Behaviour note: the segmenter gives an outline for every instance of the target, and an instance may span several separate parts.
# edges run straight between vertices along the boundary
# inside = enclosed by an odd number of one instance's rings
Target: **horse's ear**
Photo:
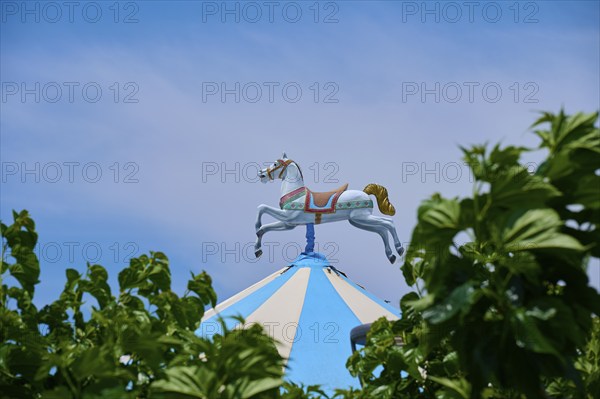
[[[283,152],[282,157],[282,159],[287,159],[287,156],[285,152]]]

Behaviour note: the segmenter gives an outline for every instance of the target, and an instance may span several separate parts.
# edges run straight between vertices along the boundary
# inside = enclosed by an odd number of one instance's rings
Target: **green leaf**
[[[66,270],[67,283],[70,285],[75,282],[81,277],[80,273],[77,270],[69,268]]]
[[[155,397],[176,398],[187,398],[208,399],[207,393],[204,387],[204,382],[213,380],[216,377],[212,371],[207,369],[202,369],[196,366],[181,366],[169,368],[166,372],[166,380],[158,380],[152,383],[152,391],[158,395]]]
[[[600,209],[600,176],[596,175],[587,175],[580,178],[576,189],[573,196],[575,202],[591,209]]]
[[[508,256],[501,259],[498,263],[498,265],[508,268],[513,273],[522,275],[534,284],[538,284],[541,271],[541,267],[536,260],[535,256],[531,253],[526,251],[516,251],[512,256]]]
[[[95,346],[81,352],[74,360],[71,366],[71,373],[76,380],[81,382],[93,376],[98,376],[108,372],[114,366],[108,357],[107,348],[105,347]]]
[[[521,207],[528,208],[540,206],[547,202],[551,198],[558,196],[560,193],[556,188],[549,183],[545,182],[542,177],[530,174],[528,170],[521,166],[514,166],[497,175],[495,179],[491,182],[490,193],[492,200],[493,206],[510,207]]]
[[[271,378],[267,377],[256,381],[252,381],[248,382],[244,389],[241,397],[244,399],[250,398],[260,394],[274,389],[282,385],[283,380],[280,378]]]
[[[539,329],[533,316],[528,315],[526,309],[520,308],[515,311],[511,316],[511,322],[515,335],[516,345],[522,348],[528,349],[538,353],[551,354],[561,359],[562,359],[562,355],[557,350],[546,338]]]
[[[88,265],[88,274],[92,282],[96,283],[97,282],[106,282],[108,279],[108,274],[105,268],[100,265]]]
[[[446,298],[429,309],[426,309],[423,313],[423,318],[433,324],[438,324],[446,321],[453,317],[460,312],[465,314],[469,311],[470,307],[477,299],[479,295],[472,282],[468,282],[451,291],[453,292]]]
[[[418,300],[419,300],[419,295],[415,292],[411,292],[407,294],[406,294],[402,297],[400,301],[400,305],[401,311],[403,314],[409,312],[411,309],[411,303],[413,303]]]
[[[415,284],[415,278],[412,264],[408,261],[407,261],[402,265],[401,269],[407,285],[411,286]]]
[[[10,274],[20,283],[22,287],[30,293],[33,294],[35,285],[39,283],[39,279],[38,279],[40,271],[36,256],[32,254],[30,255],[24,255],[20,257],[23,263],[16,263],[9,266]]]
[[[448,200],[440,198],[436,198],[427,203],[426,203],[419,208],[419,217],[420,221],[427,224],[436,229],[445,230],[456,231],[460,229],[459,221],[460,219],[460,206],[457,200]]]
[[[199,274],[195,275],[191,272],[191,280],[188,280],[187,288],[188,290],[197,294],[204,304],[209,304],[213,307],[216,306],[217,298],[216,294],[212,286],[212,278],[204,271]]]
[[[121,292],[135,287],[141,279],[140,276],[140,272],[135,270],[131,268],[124,268],[118,275],[118,279]]]
[[[67,386],[65,384],[64,386],[60,386],[53,388],[54,389],[44,391],[42,397],[45,399],[63,399],[67,398],[72,397],[71,393]]]
[[[407,253],[406,260],[410,261],[423,255],[433,256],[440,255],[441,252],[448,248],[456,234],[463,228],[460,224],[461,218],[460,209],[460,205],[457,199],[450,200],[443,198],[439,195],[435,193],[430,199],[423,202],[418,210],[418,224],[414,231]]]
[[[469,394],[470,388],[468,383],[464,380],[453,380],[448,378],[442,377],[428,376],[427,378],[451,390],[457,394],[462,398],[467,399],[469,398]]]
[[[166,291],[170,290],[171,284],[171,277],[169,267],[161,264],[156,264],[151,267],[151,270],[147,277],[162,291]]]
[[[529,150],[525,147],[508,146],[504,148],[500,149],[499,144],[493,148],[490,154],[490,162],[494,164],[501,165],[504,167],[513,166],[517,166],[522,152]]]
[[[535,209],[524,212],[516,212],[511,215],[506,222],[503,230],[501,239],[504,246],[505,250],[514,252],[519,251],[525,251],[539,249],[565,249],[579,251],[585,249],[579,242],[570,236],[557,232],[562,223],[557,213],[550,209]]]
[[[98,302],[101,309],[107,306],[112,297],[109,286],[106,281],[99,280],[94,282],[89,280],[80,280],[79,284],[79,288],[82,292],[86,292],[92,295]]]

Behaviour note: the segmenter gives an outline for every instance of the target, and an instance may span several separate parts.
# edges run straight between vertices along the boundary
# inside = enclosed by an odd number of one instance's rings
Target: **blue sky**
[[[208,270],[221,300],[239,291],[287,264],[304,242],[303,228],[264,237],[273,251],[256,262],[251,255],[257,204],[278,205],[279,185],[258,183],[254,177],[256,165],[278,158],[283,150],[303,167],[308,187],[325,191],[347,182],[356,190],[373,181],[387,186],[398,212],[394,218],[401,240],[408,243],[419,203],[436,191],[450,197],[470,192],[471,183],[457,146],[487,142],[537,146],[536,137],[526,130],[540,110],[594,111],[600,109],[600,9],[596,1],[478,2],[473,10],[464,2],[386,2],[380,1],[306,2],[274,2],[272,16],[267,2],[227,2],[228,14],[221,2],[120,2],[81,2],[71,11],[61,2],[2,2],[0,73],[2,82],[1,155],[3,166],[0,217],[8,222],[11,209],[28,209],[37,222],[43,269],[36,302],[45,303],[61,292],[65,267],[84,269],[86,259],[107,266],[114,282],[127,257],[158,249],[171,257],[175,290],[182,293],[190,271]],[[407,289],[398,266],[387,263],[379,237],[341,223],[317,226],[317,244],[348,276],[380,297],[396,303]],[[597,288],[600,283],[600,266],[595,259],[589,275]],[[532,165],[543,156],[539,152],[526,155]],[[220,97],[223,84],[230,94]],[[24,167],[34,171],[22,177]]]

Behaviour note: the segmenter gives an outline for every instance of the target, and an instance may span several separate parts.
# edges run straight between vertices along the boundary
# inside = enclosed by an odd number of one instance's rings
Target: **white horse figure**
[[[346,220],[355,227],[379,234],[383,240],[386,255],[390,262],[394,263],[396,259],[389,245],[388,232],[392,236],[397,253],[400,257],[404,251],[399,239],[393,221],[389,218],[373,216],[373,202],[368,195],[372,194],[376,197],[378,206],[381,212],[387,215],[395,215],[395,210],[389,201],[386,188],[376,184],[368,184],[363,191],[355,190],[346,190],[347,184],[329,192],[317,193],[311,191],[305,187],[301,170],[297,163],[291,160],[283,153],[282,158],[278,160],[269,167],[259,171],[259,177],[263,183],[276,179],[282,179],[280,205],[280,209],[263,204],[258,206],[257,220],[255,225],[257,238],[255,246],[255,255],[258,259],[262,254],[261,243],[265,233],[272,231],[290,230],[300,225],[325,223]],[[266,213],[279,221],[262,225],[261,218]]]

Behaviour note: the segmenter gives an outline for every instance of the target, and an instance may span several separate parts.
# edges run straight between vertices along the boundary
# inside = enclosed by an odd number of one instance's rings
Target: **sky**
[[[183,293],[190,272],[208,271],[221,301],[290,263],[304,246],[304,228],[264,236],[263,255],[258,261],[253,257],[254,226],[258,204],[278,205],[279,183],[259,183],[256,169],[279,158],[283,151],[302,167],[308,188],[326,192],[348,182],[351,189],[361,189],[368,183],[384,184],[397,211],[393,219],[402,242],[408,245],[419,203],[438,191],[447,197],[468,195],[473,187],[469,172],[461,160],[460,145],[500,142],[537,148],[538,140],[528,129],[539,111],[594,112],[600,108],[600,10],[598,1],[396,2],[387,1],[287,2],[114,1],[76,2],[1,1],[0,50],[1,109],[0,136],[2,169],[0,219],[10,223],[12,210],[28,209],[41,236],[37,250],[42,269],[35,302],[42,306],[58,296],[64,284],[66,267],[84,271],[86,262],[99,263],[108,268],[114,292],[118,292],[117,275],[131,257],[154,251],[164,251],[171,261],[174,291]],[[379,236],[340,222],[316,227],[316,246],[338,269],[379,297],[396,304],[408,289],[397,264],[389,265]],[[594,259],[589,273],[593,286],[600,288],[600,263]],[[537,150],[524,156],[534,167],[545,154]]]

